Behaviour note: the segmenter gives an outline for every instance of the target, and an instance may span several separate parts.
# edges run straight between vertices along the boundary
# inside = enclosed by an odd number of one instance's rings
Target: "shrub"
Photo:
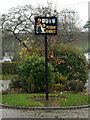
[[[54,71],[61,73],[64,76],[68,76],[68,80],[72,80],[75,79],[73,80],[80,79],[78,80],[83,81],[84,85],[85,83],[88,78],[88,64],[86,58],[82,52],[77,49],[72,47],[68,45],[63,45],[63,44],[61,45],[57,45],[55,49],[53,50],[52,55],[48,56],[50,57],[49,60],[52,64],[54,67]]]
[[[21,80],[21,86],[24,91],[28,93],[31,92],[35,92],[36,88],[35,90],[34,80],[32,75],[28,76],[30,77],[23,76],[23,78]]]
[[[15,77],[14,77],[9,84],[9,88],[12,89],[17,89],[24,88],[22,89],[26,92],[34,92],[34,81],[32,76],[31,76],[28,78],[24,76],[22,80],[19,76]]]
[[[72,91],[76,92],[74,93],[82,92],[84,89],[84,83],[82,81],[76,80],[71,80],[73,81],[68,81],[67,86],[66,84],[67,90]]]
[[[58,92],[66,90],[66,85],[63,85],[59,83],[57,84],[53,84],[52,89],[52,91],[60,91]]]
[[[9,84],[9,87],[10,89],[15,88],[21,88],[20,82],[20,78],[17,76],[15,77],[13,77],[13,80],[12,78]]]
[[[2,64],[2,74],[16,74],[17,73],[17,69],[16,66],[17,68],[17,63],[15,62],[5,62],[1,63],[0,64]]]
[[[27,92],[31,92],[32,91],[31,88],[35,89],[34,90],[34,92],[38,92],[43,90],[44,89],[45,89],[46,82],[45,79],[45,59],[44,57],[32,56],[28,56],[28,55],[24,58],[22,58],[18,65],[18,73],[21,80],[21,86],[23,90]],[[53,69],[53,66],[49,64],[48,65],[48,78],[50,86],[51,86],[51,85],[53,81],[53,71],[52,73]],[[31,85],[32,83],[32,87]]]
[[[62,74],[58,72],[56,74],[55,72],[54,79],[55,84],[59,84],[57,83],[65,85],[67,83],[67,79],[69,79],[65,76],[62,76]]]

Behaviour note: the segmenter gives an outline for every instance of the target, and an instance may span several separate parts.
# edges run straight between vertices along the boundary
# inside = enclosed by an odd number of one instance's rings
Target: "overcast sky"
[[[88,3],[90,0],[48,0],[49,1],[51,1],[53,5],[54,8],[55,6],[55,4],[58,10],[62,10],[64,8],[74,9],[77,13],[78,12],[79,15],[81,20],[82,20],[82,24],[84,25],[88,19]],[[19,5],[27,5],[25,4],[36,6],[40,4],[46,5],[47,1],[47,0],[5,0],[1,0],[0,3],[0,14],[6,13],[10,8],[15,7]]]

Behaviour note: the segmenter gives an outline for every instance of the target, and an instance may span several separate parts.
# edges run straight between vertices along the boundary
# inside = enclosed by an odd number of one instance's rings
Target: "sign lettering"
[[[36,17],[35,20],[35,34],[43,34],[52,35],[56,35],[57,33],[57,18],[55,17]]]

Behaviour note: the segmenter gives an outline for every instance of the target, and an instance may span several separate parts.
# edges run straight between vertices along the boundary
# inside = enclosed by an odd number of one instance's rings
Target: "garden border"
[[[0,104],[0,108],[3,107],[7,108],[20,109],[27,109],[36,110],[34,109],[39,110],[54,110],[67,109],[77,109],[86,108],[90,108],[90,104],[87,105],[77,106],[63,107],[30,107],[20,106],[16,106],[10,105]]]

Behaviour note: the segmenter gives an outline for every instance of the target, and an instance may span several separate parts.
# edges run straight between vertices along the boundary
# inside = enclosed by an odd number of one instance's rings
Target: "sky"
[[[78,12],[79,15],[81,20],[82,20],[82,24],[83,26],[86,22],[87,20],[88,22],[88,3],[90,0],[48,0],[50,3],[51,1],[54,8],[56,4],[57,11],[58,10],[62,10],[63,8],[67,8],[75,10],[77,12]],[[4,13],[7,13],[10,8],[19,6],[20,5],[27,5],[25,4],[30,5],[36,6],[40,4],[41,5],[42,5],[46,6],[47,0],[2,0],[0,3],[0,15]]]

